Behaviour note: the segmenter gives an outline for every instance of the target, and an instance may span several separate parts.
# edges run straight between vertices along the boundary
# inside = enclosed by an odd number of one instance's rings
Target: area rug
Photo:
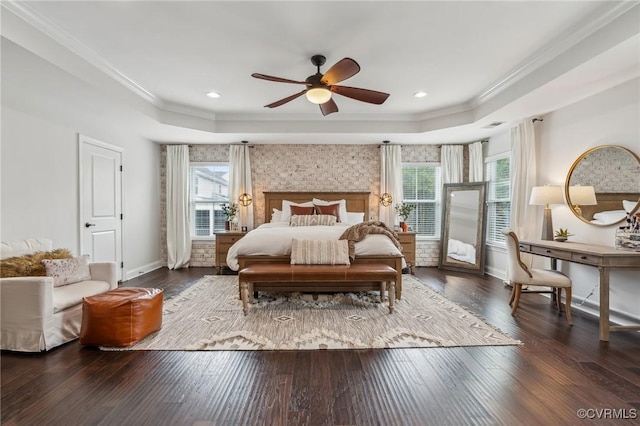
[[[186,290],[164,303],[162,329],[128,348],[100,348],[106,350],[304,350],[331,349],[406,348],[506,345],[517,345],[521,343],[507,336],[478,317],[433,291],[411,275],[403,275],[402,300],[395,302],[395,312],[389,315],[388,304],[379,302],[379,292],[365,292],[325,295],[320,293],[315,301],[311,294],[291,293],[276,294],[261,293],[251,306],[248,315],[243,315],[242,304],[238,297],[237,276],[206,276]]]

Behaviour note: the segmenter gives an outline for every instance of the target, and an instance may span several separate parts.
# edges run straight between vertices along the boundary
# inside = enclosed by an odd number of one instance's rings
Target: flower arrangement
[[[402,203],[396,204],[395,209],[398,214],[402,217],[402,221],[405,222],[415,208],[416,206],[412,204],[408,204],[403,202]]]
[[[238,204],[234,203],[229,203],[231,204],[223,204],[222,206],[222,210],[226,216],[226,220],[228,221],[232,221],[235,217],[237,214],[239,208]]]

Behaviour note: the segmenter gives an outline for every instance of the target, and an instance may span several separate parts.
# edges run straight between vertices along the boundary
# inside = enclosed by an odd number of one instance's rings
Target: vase
[[[402,230],[402,232],[408,232],[408,226],[406,222],[400,222],[400,226]]]
[[[228,231],[230,230],[231,226],[231,222],[229,221],[225,221],[225,230]]]

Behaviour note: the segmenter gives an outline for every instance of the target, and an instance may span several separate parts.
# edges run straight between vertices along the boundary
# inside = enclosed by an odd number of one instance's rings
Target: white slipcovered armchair
[[[8,278],[0,278],[0,305],[1,349],[26,352],[45,351],[79,337],[82,317],[82,298],[92,296],[117,288],[116,267],[115,262],[96,262],[89,264],[91,279],[54,288],[54,278],[41,276]],[[1,244],[0,259],[4,259],[42,251],[52,251],[52,241],[40,239]]]

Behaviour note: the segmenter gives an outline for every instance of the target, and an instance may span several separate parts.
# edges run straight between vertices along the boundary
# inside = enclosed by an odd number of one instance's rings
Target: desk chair
[[[528,268],[522,261],[520,257],[519,241],[517,236],[511,229],[503,229],[502,232],[506,237],[506,241],[508,260],[508,279],[512,286],[512,291],[509,304],[513,307],[511,314],[514,315],[519,305],[523,285],[544,286],[554,288],[557,293],[556,301],[559,310],[561,310],[561,296],[563,287],[566,293],[565,308],[567,318],[569,325],[572,325],[571,312],[572,283],[569,277],[559,271],[548,269],[540,269]]]

